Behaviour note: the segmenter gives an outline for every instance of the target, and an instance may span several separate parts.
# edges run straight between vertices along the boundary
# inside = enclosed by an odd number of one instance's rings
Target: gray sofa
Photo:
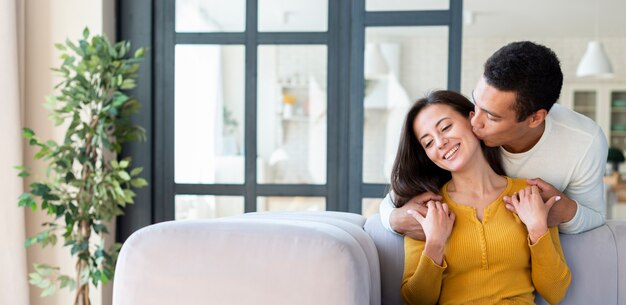
[[[605,225],[585,233],[574,235],[561,234],[561,242],[567,262],[572,274],[572,281],[565,298],[560,304],[578,304],[582,305],[599,304],[605,305],[612,304],[626,304],[626,270],[620,270],[626,267],[626,221],[610,221]],[[403,304],[399,293],[403,268],[404,253],[403,248],[403,238],[390,232],[383,227],[378,214],[368,218],[364,228],[374,241],[378,250],[381,273],[382,304]],[[538,295],[536,299],[537,304],[548,304]]]
[[[399,292],[403,266],[403,239],[383,228],[378,214],[366,219],[356,214],[333,212],[282,212],[278,213],[254,213],[224,219],[166,222],[146,227],[136,232],[126,241],[119,256],[114,284],[113,305],[140,304],[335,304],[403,304]],[[579,235],[561,235],[565,256],[572,273],[572,283],[562,304],[626,304],[626,278],[621,268],[626,262],[626,221],[612,221],[599,228]],[[539,296],[535,301],[540,304],[546,303]]]

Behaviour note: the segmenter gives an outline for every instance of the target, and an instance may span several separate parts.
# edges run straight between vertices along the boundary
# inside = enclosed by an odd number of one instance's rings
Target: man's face
[[[529,128],[528,123],[528,119],[518,122],[516,116],[516,112],[514,108],[516,101],[516,93],[508,91],[501,91],[488,84],[482,76],[472,94],[472,99],[475,105],[475,111],[471,117],[471,123],[474,134],[490,147],[501,146],[506,147],[512,145],[526,134]]]

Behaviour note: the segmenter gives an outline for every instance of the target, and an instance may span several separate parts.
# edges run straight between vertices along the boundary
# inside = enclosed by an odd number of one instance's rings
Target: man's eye
[[[494,116],[488,113],[487,116],[488,119],[493,121],[497,121],[499,119]]]

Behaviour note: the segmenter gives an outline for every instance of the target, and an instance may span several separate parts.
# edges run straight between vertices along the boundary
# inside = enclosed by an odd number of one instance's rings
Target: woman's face
[[[469,118],[465,117],[456,111],[450,106],[442,104],[433,104],[422,109],[413,122],[413,131],[431,161],[441,168],[453,172],[461,170],[478,154],[482,153],[479,140],[475,136],[472,131]]]

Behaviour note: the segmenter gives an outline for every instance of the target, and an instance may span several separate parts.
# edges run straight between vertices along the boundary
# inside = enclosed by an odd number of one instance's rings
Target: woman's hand
[[[439,265],[441,265],[443,260],[445,245],[451,233],[455,219],[455,215],[448,208],[447,204],[436,201],[429,201],[427,204],[428,210],[425,217],[413,210],[406,211],[411,215],[419,222],[423,229],[426,238],[425,247],[423,252],[435,262]]]
[[[524,189],[520,190],[519,193],[515,193],[511,198],[511,204],[507,204],[507,208],[517,214],[522,222],[526,225],[531,243],[534,244],[541,236],[547,232],[548,228],[547,220],[549,211],[552,207],[560,198],[560,196],[554,196],[548,199],[545,203],[541,197],[539,189],[537,186],[529,186]]]

